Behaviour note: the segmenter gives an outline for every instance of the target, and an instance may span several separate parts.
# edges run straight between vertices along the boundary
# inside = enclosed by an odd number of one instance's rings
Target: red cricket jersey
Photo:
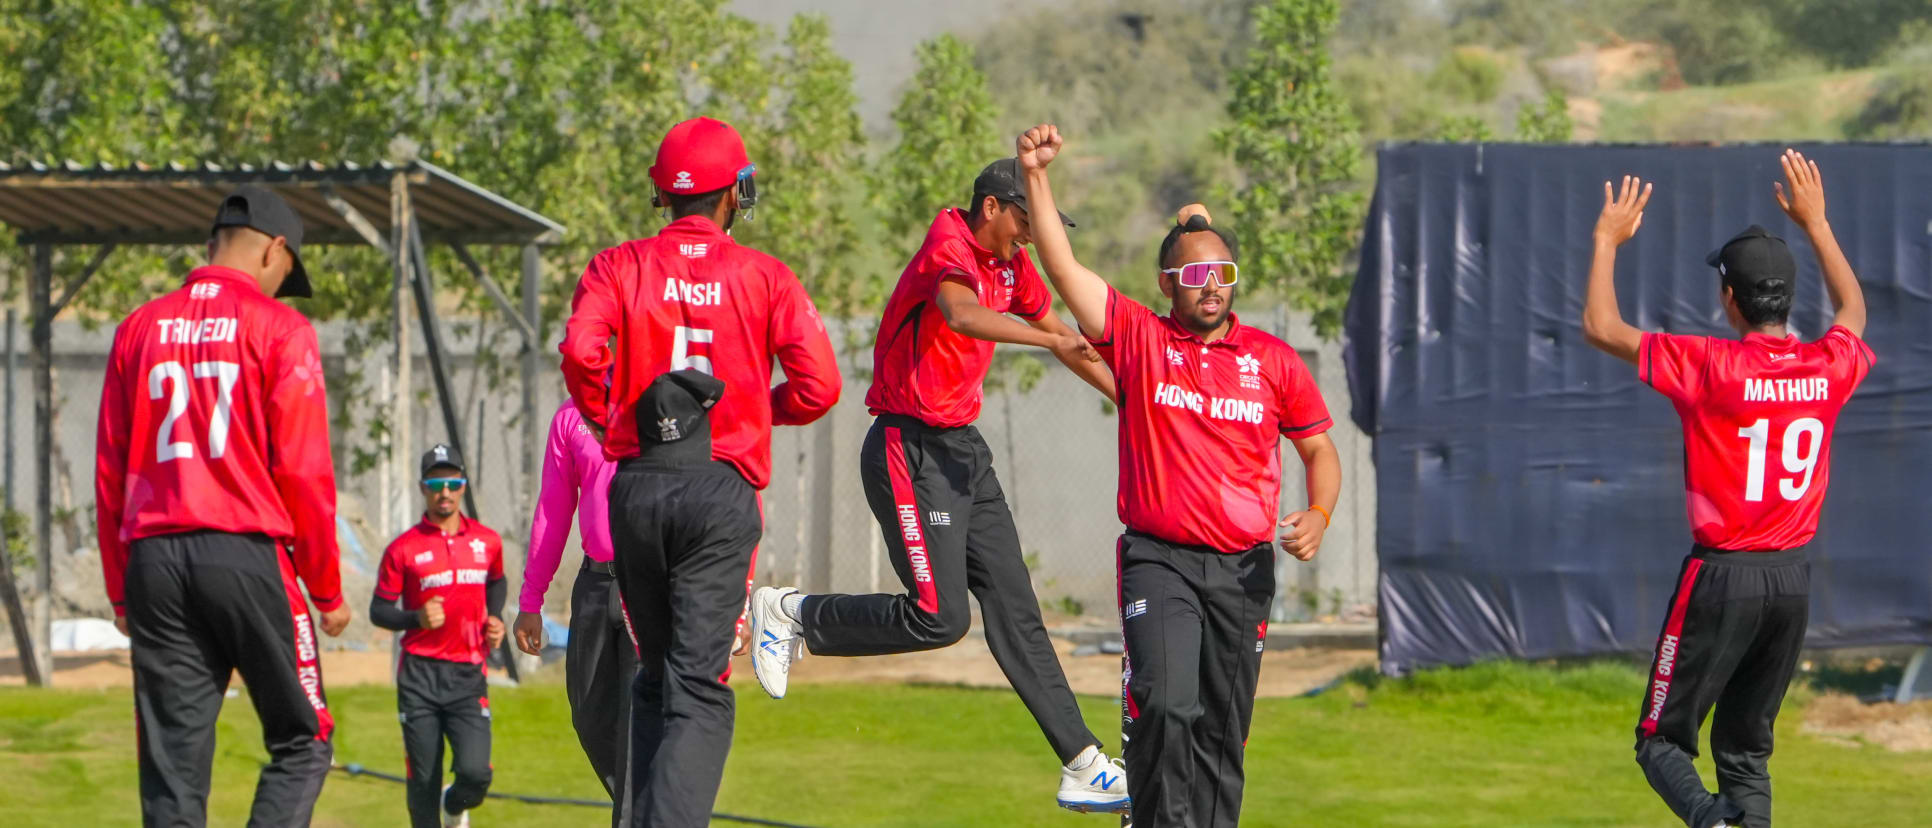
[[[979,245],[961,211],[949,207],[937,215],[918,253],[905,268],[889,300],[875,341],[874,378],[865,401],[872,414],[892,413],[912,417],[937,427],[965,426],[975,421],[981,410],[984,381],[993,360],[995,343],[952,332],[936,302],[940,283],[953,280],[973,289],[983,307],[1037,321],[1051,310],[1051,298],[1024,248],[1011,259],[1001,259]]]
[[[327,428],[326,393],[316,334],[302,313],[263,294],[253,276],[229,268],[209,266],[192,270],[184,286],[138,308],[117,327],[107,365],[98,422],[95,484],[99,541],[107,592],[118,616],[124,614],[124,577],[131,542],[145,537],[199,530],[264,534],[291,550],[293,567],[318,609],[329,612],[341,604],[335,520],[335,487]]]
[[[695,367],[723,380],[727,390],[710,415],[714,459],[731,464],[756,488],[765,488],[770,476],[770,437],[772,425],[802,425],[816,420],[836,403],[842,382],[833,350],[818,313],[796,276],[779,260],[738,244],[706,217],[688,216],[668,224],[660,234],[607,249],[591,260],[576,289],[561,351],[564,377],[582,415],[606,428],[604,451],[612,461],[639,455],[634,403],[652,380],[669,371]],[[787,382],[771,386],[773,357],[785,371]]]
[[[1780,339],[1754,333],[1741,340],[1653,333],[1643,335],[1637,361],[1640,378],[1672,401],[1684,425],[1685,485],[1689,518],[1696,543],[1725,550],[1783,550],[1803,545],[1814,537],[1828,482],[1830,439],[1839,411],[1871,369],[1876,357],[1863,341],[1844,327],[1833,327],[1823,338],[1806,344],[1793,335]]]
[[[375,595],[386,602],[401,599],[403,609],[414,612],[432,597],[442,597],[446,622],[437,629],[414,628],[403,633],[403,650],[414,655],[462,663],[481,664],[486,658],[487,585],[504,578],[500,535],[486,526],[465,516],[457,533],[446,533],[426,516],[422,521],[393,540],[386,548],[378,572]]]
[[[1228,335],[1209,344],[1169,317],[1161,316],[1110,288],[1106,331],[1090,339],[1115,374],[1120,398],[1118,513],[1127,528],[1179,544],[1198,545],[1233,554],[1272,541],[1278,513],[1281,471],[1279,439],[1301,439],[1326,432],[1333,423],[1311,375],[1293,347],[1267,333],[1241,324],[1232,314]]]

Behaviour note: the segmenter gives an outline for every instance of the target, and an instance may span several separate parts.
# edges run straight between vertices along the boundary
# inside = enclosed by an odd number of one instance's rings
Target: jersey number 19
[[[1822,422],[1816,418],[1804,417],[1790,423],[1781,439],[1783,467],[1793,476],[1778,480],[1779,494],[1787,501],[1798,501],[1809,488],[1821,452],[1824,428]],[[1766,457],[1770,427],[1769,419],[1759,419],[1750,426],[1738,429],[1738,436],[1749,440],[1749,453],[1745,497],[1745,501],[1758,502],[1764,499]]]

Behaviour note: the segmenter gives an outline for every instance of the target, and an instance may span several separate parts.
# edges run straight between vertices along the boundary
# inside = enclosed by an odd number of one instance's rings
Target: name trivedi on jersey
[[[1744,402],[1805,402],[1829,400],[1829,379],[1824,377],[1809,377],[1788,379],[1754,379],[1748,378],[1744,380]]]

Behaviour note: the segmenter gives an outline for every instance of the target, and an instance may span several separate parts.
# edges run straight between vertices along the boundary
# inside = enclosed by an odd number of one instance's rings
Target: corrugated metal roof
[[[0,165],[0,221],[14,229],[23,241],[68,244],[200,244],[208,238],[210,221],[222,197],[235,186],[251,182],[278,191],[304,220],[305,244],[363,244],[363,239],[324,197],[325,190],[333,190],[388,238],[391,220],[390,183],[398,173],[407,177],[412,202],[425,242],[456,242],[468,244],[546,244],[560,242],[565,228],[548,218],[427,162],[325,165],[315,161],[222,167],[214,164],[116,167],[106,164],[84,165],[70,161],[60,164]]]

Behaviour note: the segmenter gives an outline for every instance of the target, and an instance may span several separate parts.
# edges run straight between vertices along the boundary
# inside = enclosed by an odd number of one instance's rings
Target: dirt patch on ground
[[[1007,681],[980,636],[969,636],[956,645],[932,652],[863,658],[807,657],[795,664],[791,681],[806,683],[898,683],[1006,687]],[[1327,684],[1354,669],[1375,664],[1375,653],[1370,650],[1297,649],[1265,652],[1258,691],[1260,697],[1296,696]],[[106,689],[132,686],[131,668],[127,651],[56,654],[55,687],[70,689]],[[329,686],[390,683],[393,675],[393,655],[378,651],[323,651],[324,679]],[[1072,655],[1073,644],[1059,641],[1060,660],[1076,693],[1109,696],[1119,693],[1121,664],[1119,655]],[[11,655],[0,656],[0,686],[25,684],[18,659]],[[733,673],[751,682],[752,669],[749,657],[734,659]],[[562,674],[560,662],[545,667],[542,681]]]
[[[978,687],[1007,687],[1007,682],[981,637],[971,635],[952,647],[930,652],[862,658],[841,658],[808,655],[794,665],[791,682],[868,682],[960,685]],[[1356,668],[1375,665],[1377,655],[1371,650],[1298,649],[1265,652],[1257,695],[1261,697],[1295,696],[1325,685]],[[1122,673],[1120,655],[1072,655],[1072,644],[1059,641],[1060,659],[1075,693],[1095,695],[1117,695]],[[734,661],[734,673],[750,676],[750,659],[743,658]]]
[[[1866,704],[1852,696],[1833,693],[1817,697],[1805,710],[1802,732],[1834,740],[1878,745],[1897,752],[1916,751],[1932,751],[1932,701],[1920,701],[1902,705],[1888,702]]]

